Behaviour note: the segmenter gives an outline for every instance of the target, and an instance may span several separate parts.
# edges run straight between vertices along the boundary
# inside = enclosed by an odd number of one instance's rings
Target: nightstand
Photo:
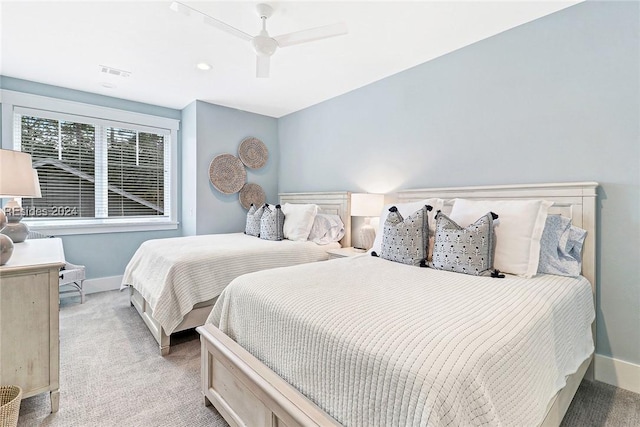
[[[366,253],[366,251],[362,249],[356,249],[352,247],[347,247],[345,248],[341,248],[329,250],[327,253],[329,254],[329,259],[334,259],[359,255]]]

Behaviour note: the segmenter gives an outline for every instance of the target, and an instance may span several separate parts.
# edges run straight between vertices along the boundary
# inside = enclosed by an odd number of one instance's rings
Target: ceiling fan
[[[222,21],[208,15],[183,3],[174,1],[170,5],[171,10],[187,15],[194,13],[201,16],[205,23],[242,39],[250,41],[257,57],[256,70],[256,76],[260,78],[269,78],[270,57],[275,53],[276,49],[346,34],[348,30],[346,24],[338,23],[271,37],[266,29],[266,21],[273,13],[273,8],[267,4],[256,4],[256,10],[262,22],[262,30],[257,35],[253,36]]]

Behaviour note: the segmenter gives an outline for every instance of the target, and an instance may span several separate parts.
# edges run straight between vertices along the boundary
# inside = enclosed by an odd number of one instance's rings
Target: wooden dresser
[[[51,411],[57,413],[59,402],[59,272],[64,263],[64,254],[61,238],[27,240],[15,245],[12,257],[4,266],[0,266],[0,385],[19,385],[23,391],[23,398],[50,391]]]

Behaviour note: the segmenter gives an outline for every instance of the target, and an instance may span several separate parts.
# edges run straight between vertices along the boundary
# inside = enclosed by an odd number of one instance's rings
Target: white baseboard
[[[84,282],[83,287],[86,294],[108,291],[113,290],[118,290],[121,284],[123,276],[119,275],[120,276],[114,276],[91,279],[86,279]],[[79,294],[71,292],[67,294],[61,295],[61,297],[70,297],[79,295]]]
[[[636,393],[640,393],[640,365],[601,355],[595,353],[595,379]]]

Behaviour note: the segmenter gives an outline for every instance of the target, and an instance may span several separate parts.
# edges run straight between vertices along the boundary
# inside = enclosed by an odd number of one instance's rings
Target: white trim
[[[598,354],[595,354],[595,379],[602,382],[640,394],[640,365]]]
[[[116,290],[120,289],[120,285],[122,281],[123,275],[113,276],[98,278],[90,279],[86,279],[83,284],[83,288],[85,292],[85,295],[95,293]],[[66,294],[60,298],[74,297],[80,295],[77,293],[72,293]]]
[[[116,290],[120,289],[123,277],[121,274],[117,276],[112,276],[100,278],[89,279],[85,280],[84,284],[85,294]]]
[[[149,231],[164,230],[174,230],[178,228],[179,223],[174,221],[153,221],[153,219],[146,219],[138,221],[132,220],[119,221],[99,220],[88,220],[84,223],[77,219],[73,224],[69,222],[65,224],[61,221],[63,220],[42,222],[31,221],[25,219],[21,222],[25,222],[31,230],[40,232],[44,234],[59,236],[65,235],[88,234],[95,234],[119,232]]]
[[[170,216],[177,229],[178,219],[178,144],[178,136],[177,129],[172,129],[170,139],[171,137],[170,146],[171,153],[170,160],[170,182],[171,188],[169,189],[165,188],[165,207],[166,209],[167,200],[169,200],[170,212]],[[165,142],[165,155],[167,145]],[[166,143],[166,136],[165,141]]]
[[[106,127],[120,127],[139,132],[163,135],[169,135],[171,130],[167,126],[159,127],[152,127],[129,122],[124,122],[98,117],[93,117],[86,115],[78,115],[55,111],[45,110],[40,108],[28,107],[21,107],[15,104],[13,111],[16,115],[23,116],[35,116],[41,118],[50,119],[58,121],[68,121]]]
[[[2,90],[3,119],[7,107],[10,116],[13,115],[14,106],[29,108],[41,109],[87,117],[92,117],[112,120],[127,123],[131,123],[153,127],[174,130],[179,130],[180,120],[112,108],[42,96],[7,90]],[[3,136],[4,134],[4,122],[3,124]]]
[[[108,160],[108,147],[105,126],[95,126],[94,157],[94,163],[95,167],[94,178],[94,203],[95,209],[94,216],[97,218],[108,218],[108,176],[109,171]]]

